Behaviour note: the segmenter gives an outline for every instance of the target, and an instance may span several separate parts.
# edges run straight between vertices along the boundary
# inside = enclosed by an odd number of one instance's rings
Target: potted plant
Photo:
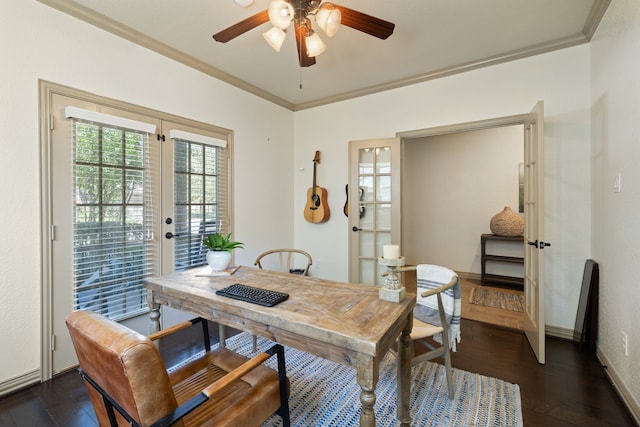
[[[203,243],[209,250],[207,254],[207,262],[213,271],[223,271],[229,266],[233,249],[240,248],[244,248],[243,243],[231,240],[231,233],[225,235],[217,233],[204,236]]]

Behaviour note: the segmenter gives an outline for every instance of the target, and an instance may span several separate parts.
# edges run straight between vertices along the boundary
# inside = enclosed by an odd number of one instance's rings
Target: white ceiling
[[[292,110],[298,110],[488,65],[588,42],[611,0],[334,0],[338,4],[395,23],[395,32],[385,41],[343,26],[331,40],[319,31],[328,48],[316,58],[316,64],[307,68],[299,68],[294,36],[291,29],[279,54],[262,39],[262,33],[271,27],[268,22],[225,44],[214,41],[212,35],[268,7],[269,0],[257,0],[248,8],[241,8],[230,0],[40,0],[44,3],[258,95]]]

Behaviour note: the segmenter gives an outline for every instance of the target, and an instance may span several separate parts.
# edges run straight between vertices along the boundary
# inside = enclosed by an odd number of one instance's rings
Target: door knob
[[[352,229],[353,232],[359,231],[362,230],[362,229],[355,226],[353,226]]]
[[[164,234],[166,239],[171,239],[175,237],[179,237],[182,235],[178,234],[173,234],[172,232],[168,232]]]

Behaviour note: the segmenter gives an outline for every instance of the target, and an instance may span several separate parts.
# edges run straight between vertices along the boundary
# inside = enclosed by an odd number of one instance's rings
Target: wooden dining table
[[[376,426],[374,407],[376,399],[375,391],[379,374],[379,365],[388,350],[398,342],[398,363],[397,416],[402,426],[410,426],[409,398],[411,377],[411,343],[409,335],[412,325],[412,314],[416,299],[410,292],[400,303],[379,300],[377,286],[354,284],[240,266],[233,274],[224,276],[206,276],[209,267],[193,269],[144,280],[148,300],[153,331],[160,330],[160,306],[164,305],[198,315],[215,322],[265,338],[356,369],[361,405],[360,426]],[[217,295],[216,290],[238,283],[289,294],[288,299],[272,307],[266,307]]]

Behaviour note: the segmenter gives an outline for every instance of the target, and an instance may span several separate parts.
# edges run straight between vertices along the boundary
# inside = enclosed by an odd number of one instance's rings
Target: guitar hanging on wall
[[[304,215],[305,220],[312,223],[322,223],[327,221],[330,216],[330,211],[327,202],[327,193],[326,189],[316,185],[316,167],[320,160],[320,151],[316,151],[313,161],[313,186],[307,190],[307,201],[305,206]]]

